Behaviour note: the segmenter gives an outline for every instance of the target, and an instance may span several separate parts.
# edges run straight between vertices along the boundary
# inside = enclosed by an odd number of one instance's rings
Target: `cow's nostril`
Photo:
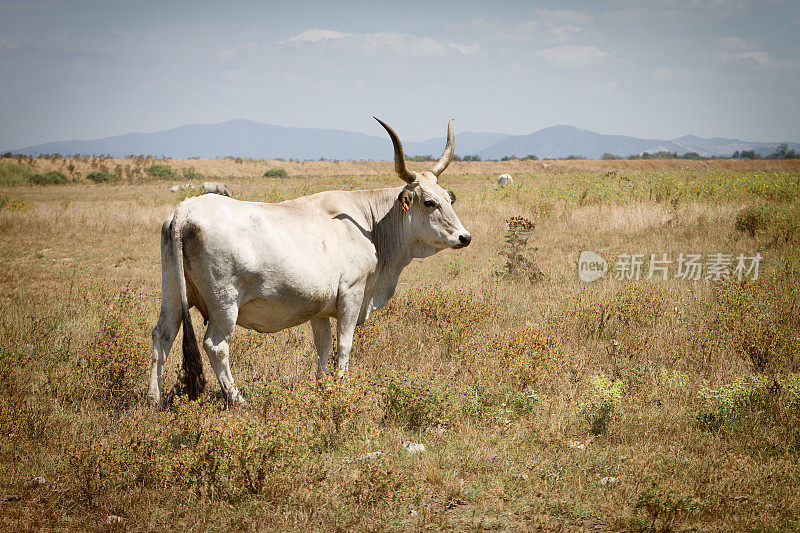
[[[471,235],[468,233],[459,236],[459,240],[464,246],[468,245],[471,241]]]

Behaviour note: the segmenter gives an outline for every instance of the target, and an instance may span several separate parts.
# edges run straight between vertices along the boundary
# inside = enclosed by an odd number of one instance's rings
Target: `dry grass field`
[[[0,530],[294,530],[797,531],[800,526],[800,167],[799,161],[568,161],[454,162],[439,180],[457,194],[455,209],[474,239],[469,247],[414,261],[404,270],[396,296],[357,331],[349,379],[318,384],[314,379],[315,357],[309,325],[266,336],[238,328],[231,344],[231,368],[249,406],[227,409],[206,360],[209,389],[199,401],[188,403],[179,382],[179,342],[165,367],[166,406],[156,411],[145,403],[151,332],[157,318],[160,293],[159,226],[184,195],[167,189],[198,175],[225,182],[240,200],[277,201],[328,189],[360,189],[400,185],[388,162],[94,159],[13,159],[0,159]],[[729,254],[762,257],[758,279],[678,279],[672,263],[667,280],[647,279],[650,254],[677,259],[680,254]],[[579,281],[577,261],[582,250],[598,251],[613,269],[619,254],[644,254],[641,280]],[[33,173],[62,172],[67,185],[26,185]],[[145,170],[156,162],[176,170],[177,178],[156,179]],[[530,232],[509,229],[508,219],[521,216],[536,225]],[[501,171],[514,174],[515,185],[497,191],[493,182]],[[106,183],[87,182],[89,172],[114,172]],[[283,179],[261,177],[273,166],[289,171]],[[424,444],[425,452],[409,454],[407,442]],[[201,339],[204,321],[195,314],[194,324]]]

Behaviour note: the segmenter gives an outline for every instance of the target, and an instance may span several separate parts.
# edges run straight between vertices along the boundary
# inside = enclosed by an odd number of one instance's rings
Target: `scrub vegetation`
[[[150,334],[158,315],[160,291],[160,225],[177,204],[168,178],[196,173],[223,180],[240,200],[278,201],[329,189],[358,189],[401,185],[389,162],[283,162],[244,160],[158,160],[143,157],[120,160],[105,158],[10,158],[0,161],[0,492],[0,530],[431,530],[792,531],[800,528],[800,286],[800,162],[789,160],[684,161],[668,160],[454,162],[439,181],[457,193],[456,212],[473,237],[471,246],[411,263],[402,274],[396,296],[357,330],[348,380],[315,382],[315,352],[308,324],[269,336],[238,328],[231,343],[231,367],[249,406],[228,409],[207,363],[208,390],[199,401],[188,402],[180,381],[178,341],[165,365],[164,408],[150,408],[145,399],[150,357]],[[577,279],[577,258],[582,250],[596,251],[612,265],[619,254],[725,254],[763,257],[758,278],[688,281],[670,276],[628,281],[606,278],[589,284]],[[515,185],[496,190],[496,175],[511,171]],[[278,179],[263,176],[278,164],[288,174]],[[31,176],[52,173],[53,187],[40,184]],[[203,338],[203,321],[195,314],[196,337]],[[108,173],[106,180],[86,181],[93,172]]]

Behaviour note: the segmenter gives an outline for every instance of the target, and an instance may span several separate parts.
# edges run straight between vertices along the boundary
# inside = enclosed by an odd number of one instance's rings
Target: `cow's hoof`
[[[234,407],[243,408],[247,406],[247,402],[237,390],[232,399],[229,400],[229,404]]]
[[[161,401],[160,394],[156,393],[149,393],[147,397],[148,404],[153,408],[157,408],[156,409],[161,407]]]

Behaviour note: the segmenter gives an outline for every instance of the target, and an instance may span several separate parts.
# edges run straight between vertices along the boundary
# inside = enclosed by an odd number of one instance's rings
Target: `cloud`
[[[616,82],[611,81],[599,84],[591,85],[581,88],[579,92],[582,94],[593,95],[612,95],[616,93],[618,85]]]
[[[567,43],[583,30],[583,26],[593,20],[592,16],[579,11],[538,9],[532,12],[532,16],[525,19],[508,22],[501,22],[500,20],[483,18],[471,20],[466,27],[471,32],[480,32],[487,39],[501,41],[541,41],[551,44]]]
[[[448,42],[448,46],[464,55],[472,55],[478,53],[480,50],[480,46],[476,44],[472,45],[465,45],[454,42]]]
[[[772,57],[770,53],[764,50],[756,43],[748,42],[736,37],[722,37],[719,42],[725,50],[718,52],[714,57],[721,62],[731,63],[740,62],[754,64],[759,67],[763,68],[776,67],[792,67],[800,65],[797,61],[791,60],[778,60]]]
[[[19,45],[16,43],[12,41],[10,41],[4,38],[0,37],[0,49],[4,49],[15,50],[19,49]]]
[[[697,73],[686,67],[657,67],[650,70],[652,78],[659,81],[684,80],[693,78],[697,76]]]
[[[251,42],[231,47],[225,48],[216,53],[216,57],[222,61],[227,61],[238,55],[243,53],[252,54],[258,49],[259,45],[258,41],[249,41]]]
[[[323,40],[332,39],[341,39],[352,36],[349,34],[333,30],[325,30],[317,28],[313,28],[304,31],[288,39],[289,42],[308,42],[315,43]]]
[[[584,12],[569,10],[558,10],[536,9],[534,13],[535,20],[539,20],[554,23],[581,25],[587,25],[593,18],[592,16]]]
[[[761,51],[755,51],[739,52],[735,53],[726,51],[722,51],[717,53],[715,57],[720,61],[725,62],[749,62],[754,63],[758,66],[763,67],[770,67],[775,66],[778,64],[767,52]]]
[[[637,2],[628,2],[632,6],[609,10],[599,17],[605,21],[614,21],[629,24],[644,24],[648,21],[658,21],[661,25],[668,19],[674,20],[689,17],[693,20],[701,19],[706,20],[722,20],[739,15],[750,10],[747,0],[641,0]]]
[[[743,40],[737,37],[722,37],[719,42],[722,46],[728,49],[733,50],[737,50],[742,51],[750,49],[754,47],[754,45]]]
[[[593,46],[577,45],[564,45],[558,47],[536,50],[534,54],[554,65],[566,68],[578,68],[590,66],[601,62],[611,56]]]
[[[350,34],[337,31],[315,28],[301,32],[280,44],[292,44],[296,46],[338,46],[346,50],[355,50],[368,55],[381,55],[386,54],[416,56],[440,56],[453,52],[465,56],[474,55],[480,51],[480,46],[476,44],[466,44],[455,42],[443,43],[432,38],[394,32],[362,34]]]
[[[427,37],[417,37],[410,35],[392,32],[388,33],[378,33],[355,36],[354,43],[358,49],[371,55],[379,55],[387,52],[392,54],[418,56],[438,56],[446,54],[450,46]]]

